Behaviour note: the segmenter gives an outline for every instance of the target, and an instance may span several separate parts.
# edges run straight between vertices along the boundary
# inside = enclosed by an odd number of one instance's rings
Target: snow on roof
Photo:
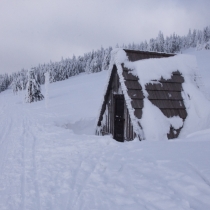
[[[179,55],[178,55],[166,58],[158,58],[148,59],[132,62],[125,62],[125,66],[129,69],[134,69],[135,74],[140,78],[140,84],[144,86],[148,83],[149,83],[153,80],[158,80],[162,77],[165,79],[170,79],[172,74],[172,72],[178,71],[185,77],[186,75],[190,75],[197,71],[197,66],[196,59],[194,56],[181,54]]]

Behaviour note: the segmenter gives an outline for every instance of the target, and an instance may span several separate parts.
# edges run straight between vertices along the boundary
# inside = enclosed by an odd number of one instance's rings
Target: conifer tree
[[[50,77],[49,72],[47,72],[44,74],[45,78],[45,107],[48,108],[49,102],[49,81]]]
[[[158,40],[158,51],[160,52],[164,52],[164,41],[165,43],[163,33],[160,31],[158,35],[157,42]]]
[[[106,49],[104,54],[104,58],[102,62],[102,70],[108,70],[109,69],[110,55],[109,51],[110,50]]]
[[[39,83],[38,83],[36,79],[33,71],[31,71],[33,70],[29,71],[28,81],[26,90],[27,92],[26,91],[26,96],[25,98],[27,103],[31,103],[35,101],[39,101],[44,99],[44,97],[41,92],[41,88]]]

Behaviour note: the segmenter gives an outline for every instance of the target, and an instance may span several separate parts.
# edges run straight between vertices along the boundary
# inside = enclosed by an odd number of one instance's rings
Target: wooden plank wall
[[[105,102],[106,108],[105,112],[104,110],[103,118],[107,119],[106,120],[104,125],[103,126],[102,131],[102,135],[105,135],[110,134],[114,135],[114,105],[115,107],[114,100],[114,93],[115,95],[118,91],[119,87],[119,78],[117,74],[117,73],[116,69],[113,74],[111,79],[111,83],[109,88],[107,92],[106,103]]]
[[[114,135],[114,114],[115,104],[114,95],[117,94],[122,94],[119,80],[119,77],[116,71],[113,75],[112,82],[110,86],[110,87],[106,102],[106,108],[104,113],[103,118],[105,118],[105,123],[102,129],[102,135],[106,135],[110,134]],[[126,103],[124,103],[124,117],[125,121],[124,126],[124,136],[125,140],[133,140],[134,138],[133,126],[132,125]]]
[[[126,106],[125,105],[124,112],[125,121],[124,128],[124,136],[125,140],[129,141],[134,139],[134,135],[135,137],[134,133],[133,128],[130,117],[129,112]]]

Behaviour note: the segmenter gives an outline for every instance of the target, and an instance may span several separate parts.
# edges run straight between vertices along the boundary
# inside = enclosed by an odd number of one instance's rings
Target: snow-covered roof
[[[195,76],[198,69],[196,59],[194,56],[180,54],[179,55],[133,51],[118,49],[112,51],[110,70],[109,84],[114,64],[116,66],[122,90],[129,113],[135,134],[142,139],[168,139],[167,135],[170,131],[171,127],[173,127],[174,137],[177,137],[182,127],[184,127],[182,130],[180,135],[185,135],[192,131],[203,128],[208,124],[206,115],[209,115],[210,111],[210,104],[198,87],[195,80]],[[142,101],[142,107],[135,106],[136,99],[131,96],[131,92],[135,95],[141,95],[141,91],[143,97],[138,99]],[[99,121],[102,119],[103,110],[101,110]],[[157,93],[155,97],[152,96],[152,93]],[[128,77],[133,77],[133,79],[128,79]],[[136,113],[140,111],[142,112],[140,114]],[[106,92],[109,90],[106,87]],[[104,99],[103,103],[106,103]]]

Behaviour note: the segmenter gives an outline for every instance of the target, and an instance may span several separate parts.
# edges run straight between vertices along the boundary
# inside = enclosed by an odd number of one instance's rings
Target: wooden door
[[[124,99],[123,95],[116,95],[114,96],[115,100],[115,104],[114,121],[114,139],[118,141],[123,142],[124,140]]]

